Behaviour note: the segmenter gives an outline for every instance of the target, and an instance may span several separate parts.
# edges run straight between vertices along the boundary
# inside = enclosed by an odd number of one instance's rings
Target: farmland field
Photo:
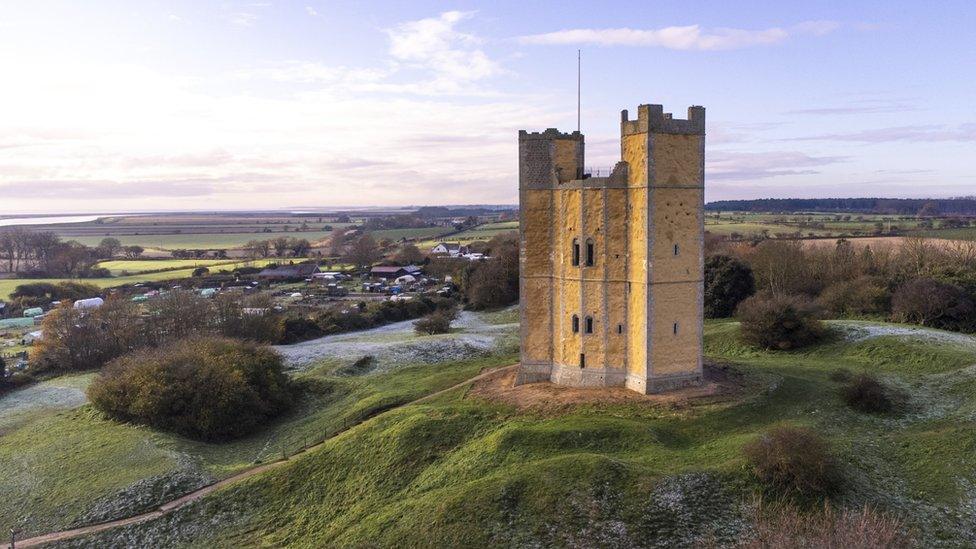
[[[465,244],[475,241],[487,241],[497,235],[513,231],[518,231],[519,221],[504,221],[502,222],[486,223],[456,234],[452,234],[438,239],[429,239],[419,243],[418,245],[422,250],[426,250],[434,246],[440,242],[457,242]]]
[[[231,249],[240,247],[251,240],[265,240],[285,236],[306,239],[313,242],[327,238],[331,233],[322,231],[306,231],[304,232],[276,232],[272,233],[258,232],[214,233],[192,234],[194,233],[120,235],[108,233],[97,236],[62,236],[67,240],[74,240],[88,246],[97,246],[102,239],[110,236],[117,239],[125,246],[136,245],[148,248],[163,250],[188,249]]]
[[[932,238],[937,238],[959,240],[976,240],[976,227],[969,227],[965,228],[932,230],[922,230],[917,232],[917,235]]]
[[[197,249],[237,249],[249,240],[265,240],[283,236],[305,238],[312,242],[329,237],[331,230],[348,226],[353,223],[333,221],[333,216],[314,214],[230,213],[155,214],[101,217],[95,220],[72,223],[56,223],[29,227],[34,229],[54,232],[64,240],[73,240],[89,246],[97,246],[102,239],[109,237],[118,239],[123,245],[138,245],[150,250]]]
[[[112,260],[99,262],[96,267],[108,269],[116,276],[124,272],[135,274],[151,271],[167,270],[200,267],[211,267],[217,265],[239,263],[239,261],[224,259],[179,259],[137,260]]]
[[[451,231],[451,228],[441,227],[421,227],[419,228],[388,229],[373,231],[370,232],[377,241],[385,239],[396,241],[404,238],[413,240],[418,239],[426,239],[433,238]]]
[[[937,219],[920,220],[914,217],[890,215],[805,213],[787,214],[776,214],[745,212],[706,212],[705,230],[716,235],[729,236],[735,233],[747,238],[764,234],[771,237],[798,234],[802,237],[842,236],[847,237],[872,237],[882,235],[917,235],[935,238],[954,239],[976,239],[976,227],[956,229],[926,228],[925,224],[939,226],[943,220]]]
[[[195,266],[158,272],[136,274],[107,278],[89,278],[85,279],[71,278],[0,279],[0,299],[6,299],[18,285],[23,284],[45,282],[57,283],[67,281],[79,282],[92,284],[101,288],[107,288],[143,282],[155,282],[185,278],[191,277]],[[260,259],[258,260],[223,261],[219,264],[211,267],[212,271],[226,270],[230,271],[236,268],[249,266],[262,267],[270,263],[281,262],[283,259]],[[131,263],[160,263],[160,261],[146,260],[144,261],[134,261]],[[284,261],[301,261],[301,258],[288,258]]]

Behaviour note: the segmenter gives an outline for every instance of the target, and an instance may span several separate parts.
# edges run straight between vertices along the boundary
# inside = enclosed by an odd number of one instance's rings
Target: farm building
[[[393,280],[406,275],[410,275],[416,277],[423,273],[420,267],[413,265],[409,265],[407,266],[377,266],[372,268],[369,275],[373,278],[388,280]]]
[[[302,280],[313,276],[320,271],[315,263],[301,263],[293,265],[284,265],[265,269],[256,274],[259,279],[267,281],[287,281]]]
[[[323,282],[331,282],[337,280],[342,280],[350,278],[349,275],[339,271],[326,271],[324,272],[315,273],[312,278],[316,281]]]
[[[449,243],[441,242],[432,248],[430,252],[431,255],[448,255],[451,257],[458,257],[469,253],[469,248],[467,245],[463,245],[459,243]]]

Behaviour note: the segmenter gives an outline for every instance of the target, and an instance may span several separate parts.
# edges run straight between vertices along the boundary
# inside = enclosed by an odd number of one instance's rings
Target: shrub
[[[825,288],[819,297],[818,302],[826,310],[837,315],[872,315],[883,314],[888,310],[891,298],[890,292],[882,280],[872,276],[864,276],[853,280],[837,282]]]
[[[42,323],[43,337],[38,340],[31,349],[30,368],[32,372],[84,370],[98,368],[108,361],[120,356],[132,349],[144,344],[144,330],[137,305],[122,299],[109,299],[100,307],[87,310],[76,309],[66,302],[48,313]]]
[[[209,268],[203,266],[195,268],[192,272],[192,277],[200,277],[208,275],[210,272]]]
[[[841,390],[841,396],[848,405],[856,410],[867,413],[887,413],[892,411],[896,405],[890,390],[875,378],[867,374],[862,374],[851,379]]]
[[[72,301],[94,297],[100,295],[102,290],[91,284],[72,281],[66,281],[57,283],[39,282],[22,284],[18,285],[10,295],[11,301],[11,310],[19,311],[36,306],[48,306],[52,301],[61,300]]]
[[[891,549],[917,546],[910,531],[896,518],[876,511],[866,506],[859,510],[845,510],[837,511],[825,504],[822,510],[804,512],[793,505],[783,504],[771,505],[761,502],[755,506],[754,527],[754,537],[738,546],[742,549],[799,548]]]
[[[456,316],[456,312],[452,309],[442,309],[429,314],[414,323],[416,334],[429,335],[449,333],[451,328],[451,324]]]
[[[760,348],[786,350],[802,347],[820,341],[826,333],[823,323],[818,319],[818,312],[815,306],[807,299],[800,296],[776,296],[764,293],[752,296],[741,303],[737,309],[736,316],[741,323],[740,334],[744,342]]]
[[[271,349],[226,338],[198,337],[172,342],[159,348],[135,351],[110,363],[88,389],[88,395],[94,406],[112,418],[137,422],[202,440],[222,440],[238,437],[254,431],[264,422],[286,410],[291,402],[291,385],[283,370],[281,357]]]
[[[918,278],[899,287],[892,298],[892,316],[894,320],[919,324],[942,329],[962,331],[973,331],[976,327],[976,305],[963,289],[957,286],[928,278]]]
[[[517,302],[519,295],[519,256],[517,235],[504,233],[495,237],[488,243],[491,259],[469,263],[465,287],[465,293],[469,306],[474,309],[487,309],[507,306]]]
[[[317,323],[311,319],[304,316],[291,316],[284,319],[283,324],[283,333],[281,342],[287,344],[321,337],[324,333]]]
[[[756,477],[769,488],[787,495],[805,498],[827,495],[835,490],[839,485],[839,478],[837,466],[829,451],[828,443],[809,428],[783,427],[776,427],[744,446],[744,453]]]
[[[752,295],[755,291],[755,283],[751,269],[747,265],[732,257],[724,255],[716,255],[708,258],[705,263],[704,270],[705,277],[704,286],[704,315],[708,318],[722,318],[731,316],[740,302]]]

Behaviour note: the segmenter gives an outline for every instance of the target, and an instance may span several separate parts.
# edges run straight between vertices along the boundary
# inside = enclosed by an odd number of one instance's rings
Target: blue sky
[[[803,2],[408,2],[136,1],[64,2],[0,2],[0,213],[186,209],[229,209],[458,203],[514,203],[516,199],[516,130],[575,127],[576,49],[583,50],[583,122],[589,166],[607,167],[617,159],[619,110],[657,102],[682,118],[688,105],[702,104],[708,109],[707,199],[839,196],[955,196],[976,194],[976,38],[976,7],[970,2]]]

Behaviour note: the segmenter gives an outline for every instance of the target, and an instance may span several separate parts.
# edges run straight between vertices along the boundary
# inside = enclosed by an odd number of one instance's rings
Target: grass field
[[[921,230],[914,233],[920,236],[931,238],[949,239],[958,240],[976,240],[976,227],[970,227],[966,228],[937,230]]]
[[[164,269],[179,269],[201,267],[210,267],[229,264],[239,263],[239,261],[224,259],[165,259],[161,260],[112,260],[99,262],[96,267],[108,269],[115,275],[125,272],[132,274],[136,274],[148,271],[156,271]]]
[[[414,240],[421,239],[429,239],[451,231],[451,228],[439,227],[424,227],[420,228],[389,229],[370,232],[377,241],[385,239],[396,241],[404,238]]]
[[[137,245],[144,247],[163,250],[186,249],[229,249],[238,248],[251,240],[266,240],[284,236],[287,237],[304,238],[312,242],[326,238],[332,233],[321,231],[306,231],[304,232],[277,232],[273,233],[251,232],[200,234],[155,234],[133,235],[109,235],[119,240],[124,246]],[[97,246],[106,235],[97,236],[64,236],[64,240],[74,240],[89,246]]]
[[[750,530],[748,506],[759,488],[746,467],[740,448],[773,425],[807,425],[827,436],[842,466],[846,488],[833,503],[855,509],[867,504],[899,515],[920,536],[920,546],[973,546],[973,489],[976,471],[976,339],[927,329],[908,337],[900,325],[845,322],[834,326],[848,335],[800,352],[761,352],[740,345],[735,322],[715,321],[706,324],[706,355],[734,363],[745,379],[743,393],[683,406],[609,403],[538,412],[521,412],[509,406],[466,397],[462,388],[429,402],[393,409],[331,439],[323,446],[280,467],[220,491],[165,518],[131,526],[84,540],[92,546],[124,543],[140,546],[552,546],[655,547],[729,543]],[[86,407],[19,427],[0,439],[0,468],[8,472],[0,489],[15,496],[0,501],[0,517],[20,517],[16,525],[37,531],[73,520],[99,495],[90,487],[120,486],[136,477],[170,467],[161,457],[148,459],[153,448],[184,452],[188,443],[104,421]],[[359,417],[469,376],[484,366],[505,362],[499,358],[397,370],[371,381],[334,375],[328,365],[307,374],[322,390],[307,415],[281,423],[301,435],[304,421],[327,431],[339,417]],[[830,373],[840,368],[871,372],[912,395],[908,411],[898,416],[864,415],[844,406]],[[217,476],[250,460],[253,441],[222,447],[196,449]],[[24,466],[46,455],[68,455],[57,473],[42,466],[32,478],[31,490],[14,490]],[[68,443],[77,432],[80,453]]]
[[[449,241],[455,241],[468,242],[476,240],[489,240],[496,235],[514,231],[518,231],[518,222],[503,222],[499,223],[491,223],[478,226],[474,228],[449,237]]]
[[[919,227],[921,220],[892,215],[846,214],[833,214],[821,213],[773,214],[749,212],[706,212],[705,229],[711,233],[726,236],[737,233],[745,237],[759,235],[765,232],[774,237],[778,234],[791,234],[799,232],[802,237],[815,236],[839,236],[843,235],[863,237],[871,237],[877,230],[876,224],[881,222],[883,231],[887,233],[894,227],[898,228],[897,234],[908,234],[947,239],[976,239],[976,227],[960,229],[925,229]],[[810,224],[823,225],[811,228]],[[933,221],[937,227],[939,220]]]
[[[163,271],[137,274],[107,278],[69,279],[61,278],[25,279],[0,279],[0,296],[6,298],[18,285],[27,283],[46,282],[56,283],[66,281],[73,281],[92,284],[101,288],[107,288],[143,282],[155,282],[185,278],[191,277],[195,267],[188,267]],[[282,262],[282,259],[259,259],[257,260],[223,260],[216,264],[209,267],[213,273],[222,270],[229,271],[239,267],[251,266],[262,267],[270,263]],[[150,264],[165,263],[170,260],[131,260],[133,261],[121,261],[135,267],[139,264],[145,264],[145,270],[153,270]],[[302,259],[287,258],[283,261],[299,261]]]
[[[456,242],[464,244],[468,244],[475,241],[487,241],[497,235],[513,231],[518,231],[519,221],[506,221],[504,222],[486,223],[465,231],[436,239],[429,239],[418,243],[418,247],[423,251],[427,251],[434,246],[441,242]]]

